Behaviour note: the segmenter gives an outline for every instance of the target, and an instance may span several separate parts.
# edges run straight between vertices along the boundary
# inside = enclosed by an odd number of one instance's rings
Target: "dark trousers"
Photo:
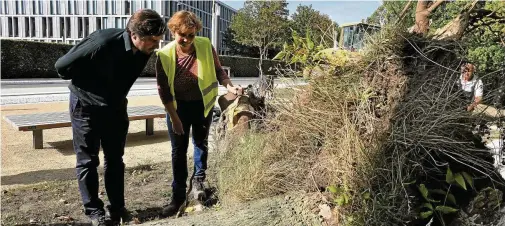
[[[177,113],[183,125],[184,133],[183,135],[178,135],[174,133],[169,115],[167,113],[167,125],[172,147],[172,165],[173,177],[172,186],[174,197],[182,199],[185,195],[186,187],[186,181],[188,176],[187,163],[187,151],[189,143],[189,133],[191,127],[194,149],[194,163],[195,177],[199,177],[205,180],[205,171],[207,168],[208,146],[208,138],[213,112],[211,111],[207,117],[204,117],[204,108],[203,101],[183,101],[177,100]]]
[[[105,107],[85,105],[72,93],[70,93],[70,106],[69,106],[73,136],[73,144],[77,159],[76,168],[79,188],[85,210],[87,216],[104,213],[104,204],[98,196],[99,184],[97,169],[99,165],[99,150],[101,144],[104,155],[104,180],[106,192],[111,205],[111,210],[118,210],[125,206],[124,197],[124,170],[125,166],[122,159],[124,152],[125,143],[129,125],[129,122],[126,109],[127,104],[126,101],[119,106],[113,107]]]

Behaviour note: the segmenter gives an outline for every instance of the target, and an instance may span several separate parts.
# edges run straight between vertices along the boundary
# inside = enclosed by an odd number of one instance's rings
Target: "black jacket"
[[[110,29],[98,30],[83,39],[66,54],[57,60],[55,67],[60,77],[66,80],[72,79],[69,89],[77,96],[83,105],[112,106],[120,105],[124,104],[127,95],[130,89],[144,68],[150,56],[139,51],[133,52],[133,45],[129,35],[125,29],[118,29],[112,28]]]

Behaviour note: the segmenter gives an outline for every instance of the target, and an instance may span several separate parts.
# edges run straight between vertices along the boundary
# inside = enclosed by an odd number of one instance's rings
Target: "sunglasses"
[[[193,39],[196,35],[195,33],[186,34],[182,34],[178,33],[179,36],[185,38]]]

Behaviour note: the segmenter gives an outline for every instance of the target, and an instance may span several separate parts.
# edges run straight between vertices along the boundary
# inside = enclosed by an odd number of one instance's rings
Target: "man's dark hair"
[[[162,35],[167,31],[167,27],[163,20],[157,12],[153,10],[149,9],[141,9],[133,14],[130,18],[128,22],[126,30],[130,33],[135,33],[141,37],[150,36],[158,36]]]

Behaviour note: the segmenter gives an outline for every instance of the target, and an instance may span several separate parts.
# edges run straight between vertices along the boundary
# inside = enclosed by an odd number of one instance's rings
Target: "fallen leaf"
[[[193,207],[188,207],[185,209],[185,213],[189,213],[194,211],[196,209]]]
[[[134,224],[141,224],[140,220],[138,218],[134,218],[133,220]]]

